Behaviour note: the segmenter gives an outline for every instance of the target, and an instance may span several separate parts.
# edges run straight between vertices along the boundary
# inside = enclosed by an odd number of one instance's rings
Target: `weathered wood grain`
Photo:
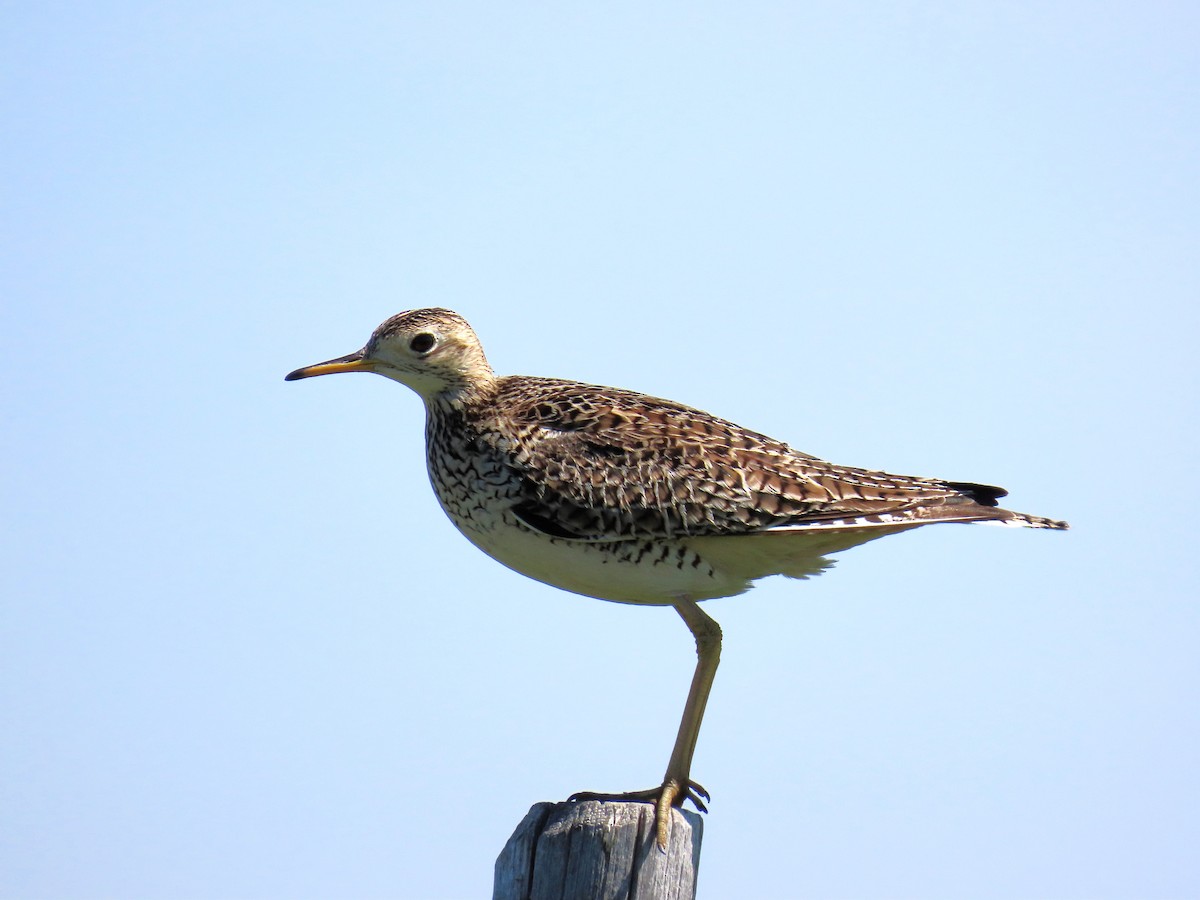
[[[703,828],[700,814],[672,809],[671,834],[666,852],[661,851],[655,842],[654,807],[647,803],[585,801],[573,803],[535,803],[511,836],[496,861],[493,900],[694,900]]]

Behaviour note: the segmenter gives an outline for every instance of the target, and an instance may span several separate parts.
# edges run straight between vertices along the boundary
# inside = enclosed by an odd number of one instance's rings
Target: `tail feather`
[[[982,506],[993,507],[998,506],[998,499],[1008,495],[1008,491],[997,486],[963,482],[944,482],[945,486],[973,500]]]
[[[985,524],[996,524],[1013,527],[1022,527],[1041,528],[1059,530],[1068,530],[1070,526],[1066,521],[1052,519],[1044,517],[1030,515],[1008,510],[997,509],[998,513],[1004,514],[993,518],[980,519]]]
[[[1069,526],[1067,522],[1039,516],[1034,516],[998,507],[998,500],[1008,494],[1006,490],[997,486],[960,482],[943,482],[946,486],[974,502],[977,507],[967,506],[968,510],[981,514],[976,517],[976,521],[1019,527],[1046,528],[1065,531]],[[930,517],[936,520],[939,516],[935,510]]]

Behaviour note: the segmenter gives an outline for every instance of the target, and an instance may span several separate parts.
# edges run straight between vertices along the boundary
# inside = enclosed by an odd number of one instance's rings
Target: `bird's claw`
[[[615,793],[582,791],[574,793],[567,798],[567,802],[577,802],[591,800],[603,802],[656,802],[669,790],[672,798],[670,804],[680,808],[685,801],[690,801],[702,812],[708,812],[704,802],[712,799],[710,793],[698,783],[688,780],[686,790],[681,789],[679,782],[671,779],[657,787],[645,790]]]
[[[577,792],[567,797],[569,803],[591,800],[603,802],[649,802],[654,804],[656,813],[656,838],[659,848],[665,852],[667,846],[669,823],[669,814],[671,807],[681,808],[685,802],[690,801],[701,812],[707,813],[706,801],[712,800],[709,792],[699,784],[689,779],[683,781],[668,777],[661,786],[645,790],[617,793]]]

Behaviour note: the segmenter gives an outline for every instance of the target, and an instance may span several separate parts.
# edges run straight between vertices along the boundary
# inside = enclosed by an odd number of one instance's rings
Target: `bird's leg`
[[[666,850],[668,835],[670,810],[672,806],[680,806],[689,799],[702,811],[707,811],[703,801],[709,798],[707,791],[690,779],[690,770],[701,724],[720,658],[722,633],[719,625],[692,600],[681,597],[673,606],[690,629],[696,641],[698,659],[676,739],[662,785],[650,790],[617,794],[576,793],[571,800],[601,799],[606,800],[653,800],[656,807],[656,835],[659,848]]]
[[[708,795],[704,789],[690,780],[690,771],[701,724],[720,658],[722,632],[717,622],[705,613],[695,601],[682,599],[674,605],[696,640],[697,663],[675,742],[656,804],[656,819],[658,843],[662,849],[666,847],[669,822],[669,811],[672,805],[681,806],[686,799],[690,799],[702,810],[706,809],[699,797],[707,799]]]

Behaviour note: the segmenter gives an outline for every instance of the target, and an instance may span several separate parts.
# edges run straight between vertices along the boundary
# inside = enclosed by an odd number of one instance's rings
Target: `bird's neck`
[[[467,378],[442,385],[438,391],[421,394],[430,413],[459,411],[486,403],[493,398],[498,389],[498,379],[490,373],[486,376]]]

